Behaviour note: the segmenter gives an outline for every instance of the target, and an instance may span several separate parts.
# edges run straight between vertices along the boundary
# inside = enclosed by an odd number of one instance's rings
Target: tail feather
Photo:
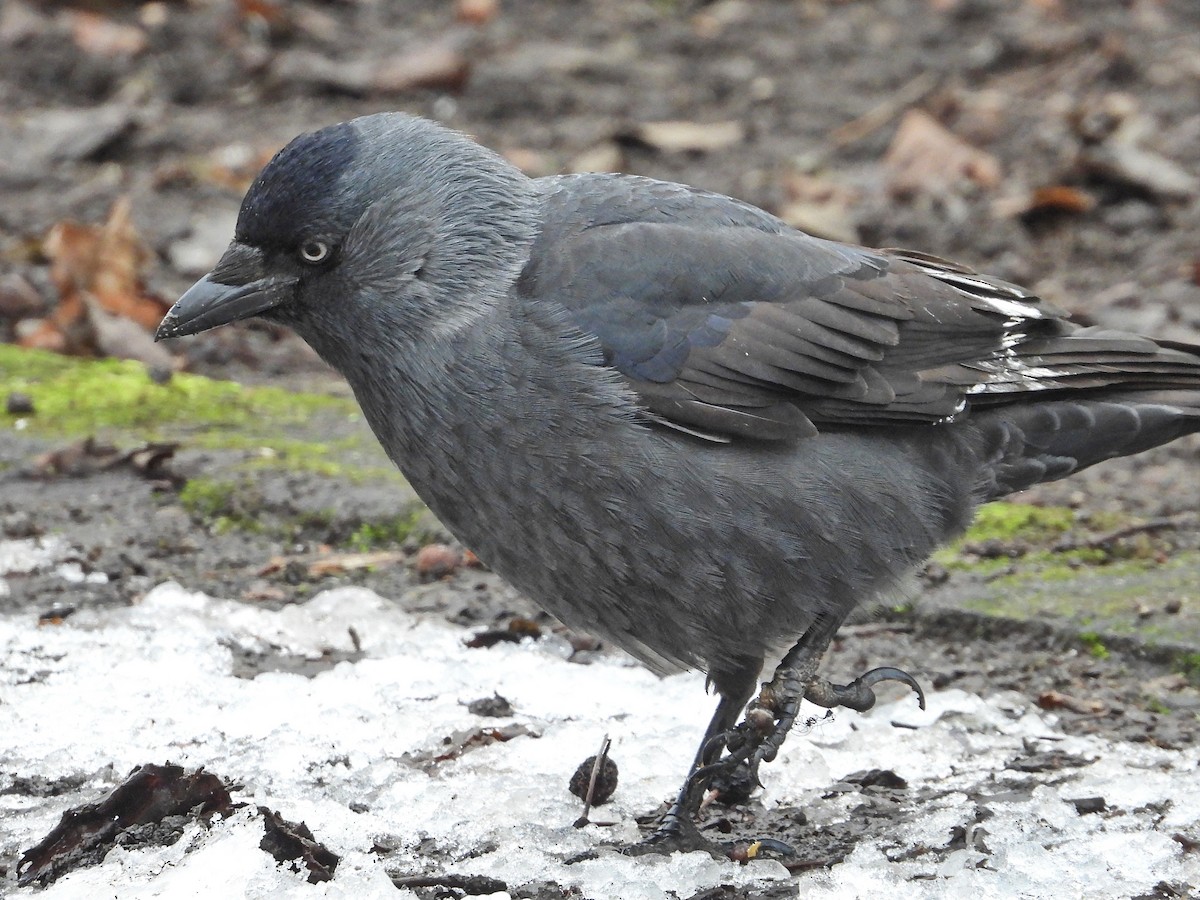
[[[1194,390],[1106,393],[1101,397],[1055,400],[1006,406],[983,411],[976,420],[985,439],[988,479],[980,488],[985,499],[991,500],[1044,482],[1061,478],[1107,459],[1136,454],[1200,430],[1200,391]]]

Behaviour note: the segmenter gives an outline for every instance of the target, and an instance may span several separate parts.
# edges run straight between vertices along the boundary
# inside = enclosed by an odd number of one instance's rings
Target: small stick
[[[611,744],[610,737],[606,734],[602,740],[601,746],[595,758],[589,780],[588,787],[585,797],[583,814],[574,822],[573,827],[582,828],[589,823],[589,816],[592,805],[597,780],[606,760]]]
[[[929,73],[922,73],[903,86],[890,97],[861,116],[842,125],[830,132],[829,138],[834,147],[841,147],[859,141],[885,125],[905,108],[918,101],[935,86],[935,77]]]

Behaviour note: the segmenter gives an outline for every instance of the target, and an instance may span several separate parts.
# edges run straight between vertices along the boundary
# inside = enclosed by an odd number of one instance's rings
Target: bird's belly
[[[845,612],[858,601],[895,583],[943,539],[947,509],[931,508],[925,498],[937,494],[916,478],[924,472],[903,442],[874,442],[871,454],[825,437],[781,447],[712,445],[638,429],[633,440],[580,441],[576,448],[556,446],[553,455],[494,445],[460,457],[461,463],[405,473],[441,521],[500,575],[569,625],[606,637],[657,669],[709,665],[734,655],[755,657],[796,639],[820,612]],[[943,506],[965,504],[961,498],[947,498]]]

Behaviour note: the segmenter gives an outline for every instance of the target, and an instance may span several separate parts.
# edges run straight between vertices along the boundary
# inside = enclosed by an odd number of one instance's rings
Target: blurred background
[[[307,0],[82,1],[76,4],[6,0],[0,15],[0,341],[77,355],[130,357],[162,371],[187,369],[233,377],[262,377],[321,368],[299,340],[262,323],[221,330],[166,348],[152,344],[149,333],[173,298],[216,260],[231,234],[241,195],[258,168],[295,134],[348,117],[392,108],[423,114],[470,133],[533,176],[583,170],[624,171],[691,183],[746,199],[815,234],[877,246],[903,246],[945,256],[1031,287],[1085,319],[1183,340],[1200,338],[1200,5],[1193,0],[715,0]]]

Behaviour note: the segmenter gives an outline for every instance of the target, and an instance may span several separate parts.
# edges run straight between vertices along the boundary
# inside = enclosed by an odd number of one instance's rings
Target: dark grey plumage
[[[268,164],[244,200],[234,242],[217,267],[172,308],[158,334],[170,338],[254,314],[290,325],[347,378],[381,444],[440,519],[495,570],[566,622],[608,638],[661,672],[688,665],[706,670],[724,701],[709,735],[727,729],[752,692],[765,655],[785,650],[819,622],[830,635],[856,603],[887,591],[936,547],[965,529],[977,504],[1119,455],[1134,453],[1200,429],[1200,350],[1071,324],[1060,311],[1013,286],[916,253],[874,251],[811,238],[748,204],[683,186],[616,174],[529,179],[489,151],[429,121],[383,113],[300,137]]]

